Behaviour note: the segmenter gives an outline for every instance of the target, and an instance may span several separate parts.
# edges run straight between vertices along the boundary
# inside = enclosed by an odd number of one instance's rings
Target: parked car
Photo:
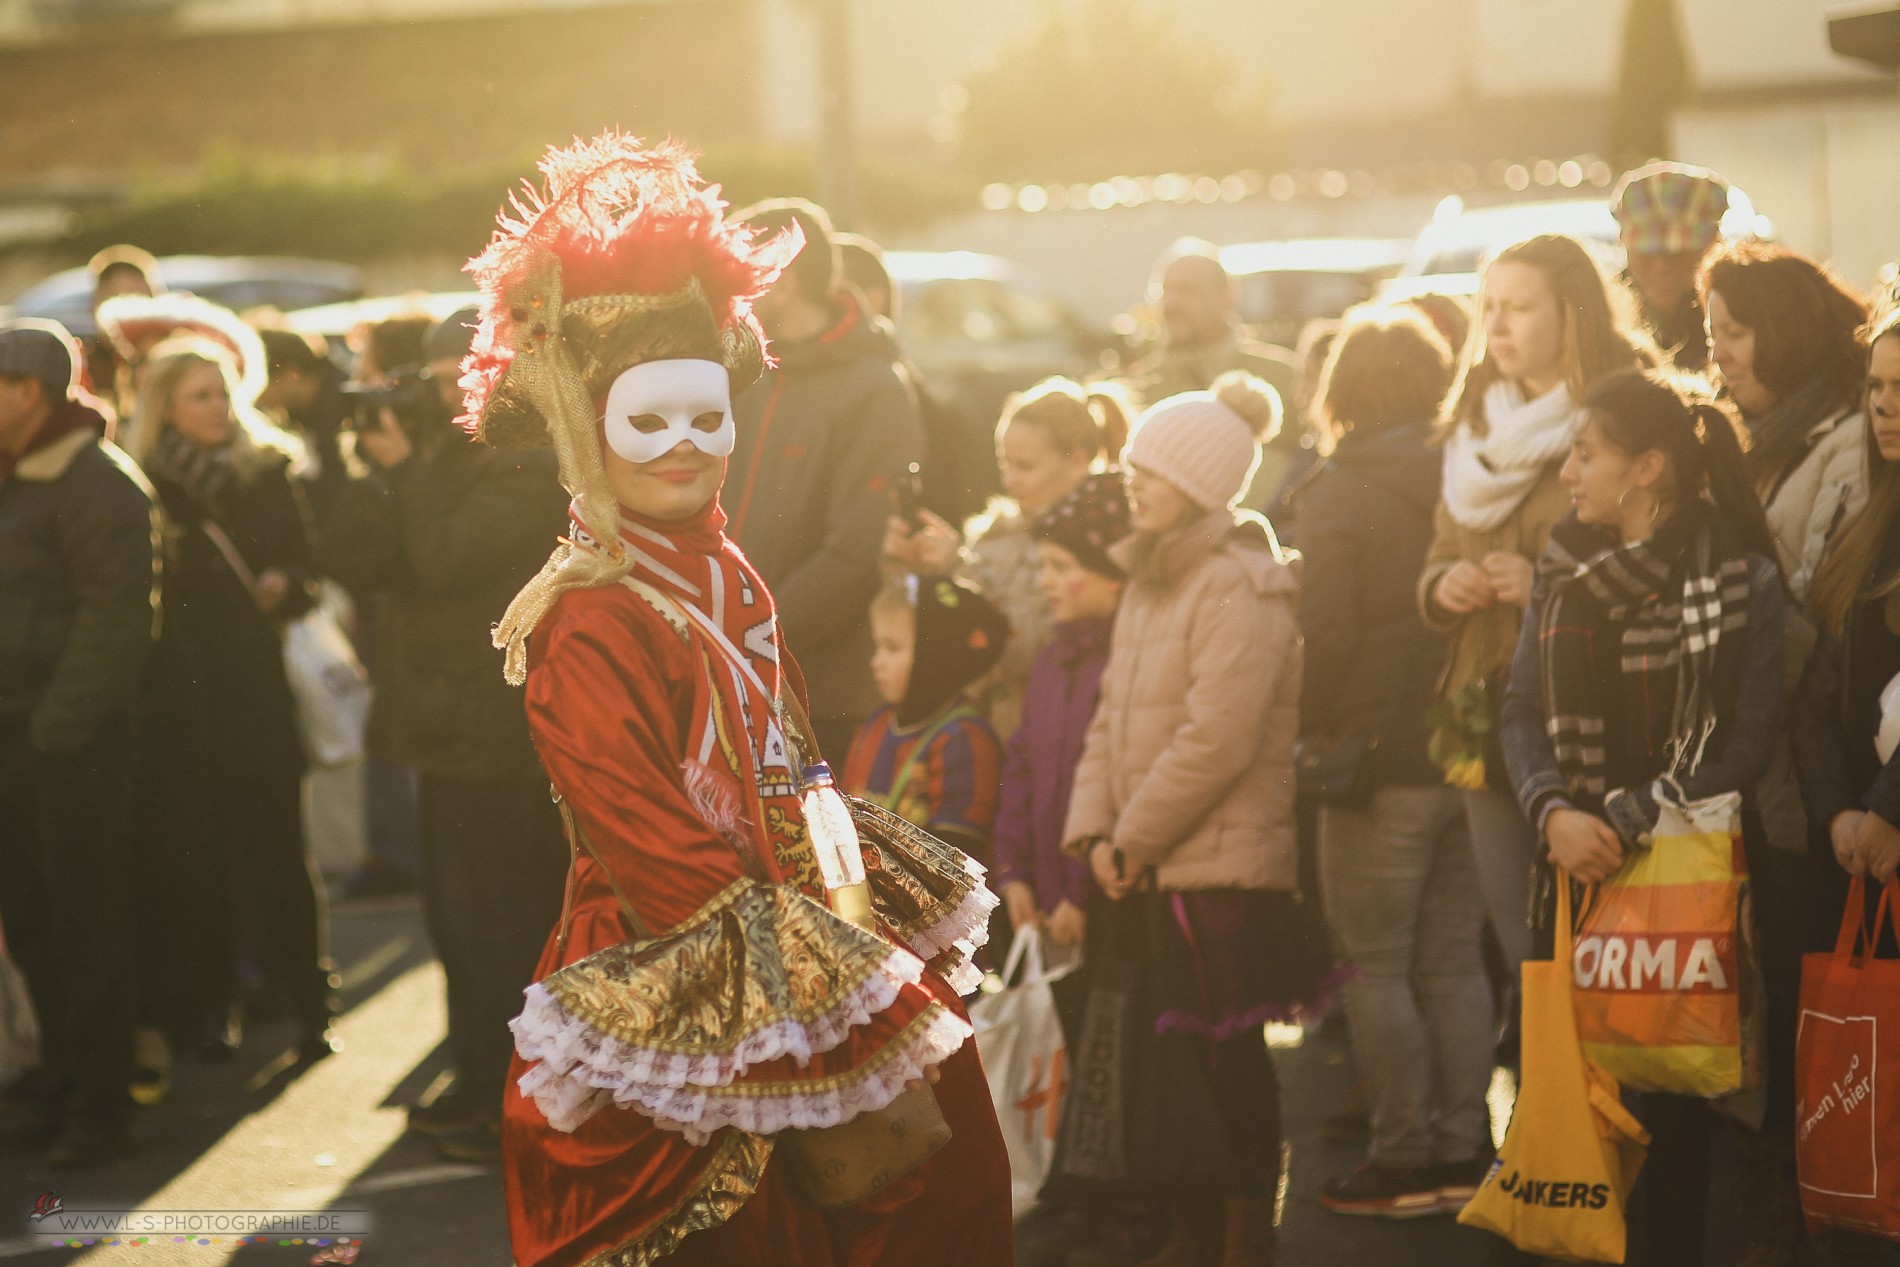
[[[1621,273],[1625,263],[1619,228],[1606,199],[1569,199],[1530,202],[1465,210],[1452,202],[1420,232],[1399,275],[1380,288],[1382,298],[1400,299],[1423,293],[1476,294],[1479,274],[1485,260],[1504,247],[1539,234],[1565,234],[1581,240],[1610,275]],[[1750,198],[1739,188],[1730,187],[1729,208],[1720,225],[1724,238],[1773,236],[1772,223],[1757,214]]]
[[[1263,341],[1294,347],[1305,324],[1312,319],[1336,318],[1352,306],[1373,297],[1380,284],[1398,273],[1413,245],[1405,239],[1349,238],[1317,238],[1244,243],[1225,247],[1220,252],[1221,263],[1239,285],[1238,317]]]
[[[1611,275],[1620,271],[1624,262],[1618,226],[1605,199],[1542,201],[1441,213],[1421,231],[1398,275],[1379,290],[1382,298],[1401,299],[1424,293],[1476,294],[1481,266],[1496,250],[1540,234],[1563,234],[1579,239]]]
[[[362,294],[361,272],[353,266],[293,257],[175,255],[157,259],[159,275],[168,290],[188,292],[235,310],[264,306],[287,310],[353,299]],[[91,313],[92,280],[87,269],[81,266],[54,274],[19,295],[10,306],[14,316],[57,320],[82,338],[96,332]]]
[[[465,308],[477,306],[482,297],[475,291],[452,291],[448,292],[413,292],[324,304],[285,313],[282,324],[300,334],[322,336],[327,342],[333,359],[346,371],[351,368],[347,336],[360,327],[369,326],[394,317],[422,314],[438,322]]]
[[[1005,396],[1053,374],[1084,375],[1096,368],[1107,336],[1088,330],[1072,309],[1038,278],[1006,258],[973,252],[891,251],[884,259],[898,293],[896,332],[903,350],[935,389],[975,415],[993,422]]]
[[[884,259],[897,293],[897,338],[938,403],[954,415],[956,495],[939,494],[943,507],[970,514],[999,489],[994,457],[993,429],[1008,396],[1054,374],[1084,378],[1100,369],[1111,340],[1106,332],[1093,331],[1044,282],[1010,260],[976,252],[890,251]]]

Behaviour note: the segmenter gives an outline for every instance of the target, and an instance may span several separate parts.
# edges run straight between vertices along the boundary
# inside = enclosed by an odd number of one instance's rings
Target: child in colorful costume
[[[563,924],[553,932],[520,1017],[503,1132],[511,1245],[520,1267],[642,1267],[646,1264],[960,1264],[1010,1261],[1007,1160],[957,990],[994,904],[974,863],[872,809],[859,822],[879,930],[870,934],[831,913],[799,801],[801,768],[817,760],[803,723],[802,678],[779,642],[771,595],[729,539],[717,493],[734,440],[730,398],[763,368],[763,342],[749,303],[799,247],[796,239],[754,244],[679,150],[611,134],[548,154],[545,189],[517,199],[488,250],[470,266],[484,293],[484,318],[465,373],[469,426],[488,444],[554,444],[572,503],[572,531],[496,627],[510,680],[526,682],[529,725],[566,817],[575,854]],[[787,1131],[833,1126],[878,1109],[921,1083],[933,1082],[951,1142],[859,1205],[823,1211],[797,1185]]]
[[[987,861],[1000,784],[1001,746],[988,720],[972,705],[972,693],[1000,660],[1013,632],[1006,616],[972,585],[944,576],[908,576],[887,586],[872,603],[870,615],[875,637],[872,673],[885,704],[860,727],[850,747],[843,774],[844,787]]]

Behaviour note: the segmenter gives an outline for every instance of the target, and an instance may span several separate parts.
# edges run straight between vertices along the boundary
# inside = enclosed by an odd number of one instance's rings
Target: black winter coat
[[[1791,731],[1797,770],[1808,815],[1810,851],[1820,857],[1832,857],[1830,826],[1835,816],[1846,810],[1866,810],[1900,826],[1900,751],[1887,763],[1880,762],[1875,743],[1882,722],[1881,693],[1900,671],[1900,638],[1890,622],[1889,612],[1900,612],[1900,604],[1883,597],[1858,601],[1849,615],[1843,638],[1822,631],[1792,702]],[[1874,575],[1891,578],[1900,567],[1900,542],[1889,545]]]
[[[221,779],[304,768],[305,758],[284,666],[279,622],[306,614],[315,601],[315,568],[306,508],[283,455],[266,450],[255,467],[225,490],[216,507],[206,506],[178,482],[162,474],[151,475],[170,523],[169,579],[165,595],[165,629],[154,699],[176,723],[167,739],[203,762]],[[291,582],[285,602],[271,618],[263,615],[245,584],[203,528],[208,519],[223,529],[254,577],[278,568]]]
[[[54,417],[60,437],[24,455],[10,477],[0,473],[0,736],[26,728],[36,748],[67,753],[84,747],[130,708],[156,632],[159,612],[159,520],[149,484],[126,455],[103,440],[105,419],[85,405],[69,402]]]
[[[786,642],[807,673],[814,718],[862,720],[880,704],[870,673],[869,605],[881,583],[880,557],[895,477],[924,456],[923,433],[912,389],[898,365],[899,354],[888,328],[850,302],[834,330],[814,340],[772,345],[780,364],[733,402],[738,439],[721,499],[731,519],[730,532],[771,589]]]
[[[1359,734],[1377,736],[1380,742],[1370,759],[1374,786],[1440,784],[1444,777],[1427,755],[1428,729],[1424,716],[1435,700],[1437,679],[1446,658],[1445,638],[1422,623],[1414,593],[1433,535],[1433,514],[1440,492],[1442,453],[1429,443],[1430,424],[1421,422],[1366,432],[1347,432],[1332,455],[1295,494],[1300,525],[1302,629],[1305,643],[1300,732],[1307,738],[1332,741]]]
[[[352,484],[324,546],[326,569],[354,591],[376,594],[376,698],[370,720],[369,746],[374,753],[438,777],[545,785],[546,780],[528,733],[522,693],[503,679],[503,655],[492,646],[491,631],[514,596],[538,571],[567,527],[567,500],[552,451],[499,451],[470,442],[457,431],[388,472],[371,475]]]

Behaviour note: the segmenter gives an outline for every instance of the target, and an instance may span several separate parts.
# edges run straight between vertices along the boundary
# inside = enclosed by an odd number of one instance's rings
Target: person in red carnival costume
[[[807,737],[802,678],[779,642],[771,594],[728,537],[718,494],[734,439],[730,399],[764,368],[764,343],[749,304],[800,247],[795,234],[757,244],[699,179],[687,152],[612,133],[547,154],[544,189],[517,196],[487,251],[469,266],[484,294],[483,320],[465,369],[466,425],[491,445],[552,443],[572,500],[572,530],[495,629],[511,681],[525,681],[530,728],[567,820],[574,853],[563,925],[553,931],[520,1015],[502,1136],[513,1257],[520,1267],[627,1267],[769,1263],[816,1267],[1010,1263],[1009,1167],[958,989],[974,987],[969,961],[995,904],[977,864],[877,810],[855,807],[877,931],[833,915],[800,802],[800,769],[819,758]],[[857,1205],[822,1210],[799,1183],[800,1135],[866,1115],[930,1083],[951,1137],[933,1156]]]

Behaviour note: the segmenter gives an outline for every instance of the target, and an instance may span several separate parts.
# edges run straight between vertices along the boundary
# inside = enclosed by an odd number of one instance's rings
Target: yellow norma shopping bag
[[[1659,819],[1649,847],[1632,850],[1619,871],[1597,887],[1576,934],[1574,954],[1577,1024],[1585,1055],[1628,1089],[1714,1098],[1748,1088],[1756,1081],[1757,1064],[1745,1043],[1760,978],[1754,966],[1746,866],[1740,836],[1740,796],[1733,793],[1692,802],[1659,798]]]
[[[1522,1071],[1519,1095],[1499,1157],[1476,1195],[1459,1216],[1459,1222],[1494,1232],[1525,1252],[1570,1260],[1623,1263],[1626,1255],[1625,1203],[1642,1164],[1649,1136],[1620,1101],[1615,1081],[1584,1057],[1575,1022],[1571,968],[1573,935],[1569,882],[1559,877],[1556,952],[1551,961],[1526,961],[1522,966]]]

